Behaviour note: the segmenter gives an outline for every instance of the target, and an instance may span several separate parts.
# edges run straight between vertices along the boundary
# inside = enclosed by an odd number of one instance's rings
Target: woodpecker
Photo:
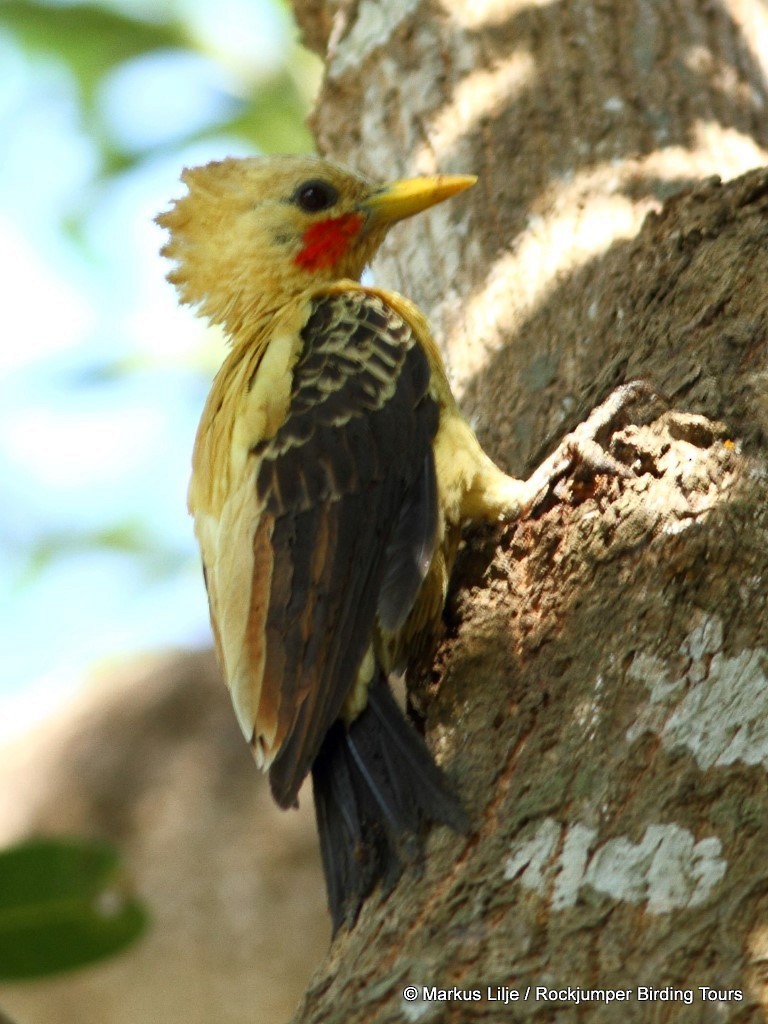
[[[379,184],[324,159],[285,156],[227,159],[183,171],[187,192],[156,220],[170,235],[161,252],[175,264],[168,276],[183,301],[222,327],[232,348],[213,382],[196,437],[188,501],[202,558],[216,649],[240,725],[280,807],[294,807],[302,780],[311,772],[320,843],[334,933],[344,921],[350,925],[377,884],[389,892],[406,866],[419,862],[426,832],[435,823],[463,832],[468,821],[457,795],[393,697],[387,681],[436,632],[462,528],[469,520],[516,520],[574,457],[566,442],[527,482],[506,475],[484,452],[452,394],[439,351],[423,313],[402,294],[360,284],[360,277],[392,225],[472,186],[477,178],[468,175],[432,176]]]

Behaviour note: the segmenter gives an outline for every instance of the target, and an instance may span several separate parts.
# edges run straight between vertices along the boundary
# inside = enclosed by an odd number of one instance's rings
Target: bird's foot
[[[554,487],[560,479],[576,467],[591,475],[606,474],[629,478],[634,475],[633,469],[610,454],[605,446],[611,433],[616,429],[617,421],[628,408],[641,399],[659,399],[658,393],[646,380],[634,380],[618,386],[581,424],[564,437],[558,446],[537,468],[526,482],[529,496],[528,510],[535,507]]]

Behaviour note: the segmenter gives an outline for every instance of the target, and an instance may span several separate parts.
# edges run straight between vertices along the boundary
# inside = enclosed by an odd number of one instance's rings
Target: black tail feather
[[[315,807],[334,934],[343,922],[354,923],[362,903],[380,880],[385,893],[393,887],[406,865],[418,862],[426,833],[432,823],[443,823],[458,831],[465,831],[468,825],[466,814],[418,733],[404,717],[382,675],[370,685],[367,706],[349,728],[337,721],[328,733],[312,768]]]

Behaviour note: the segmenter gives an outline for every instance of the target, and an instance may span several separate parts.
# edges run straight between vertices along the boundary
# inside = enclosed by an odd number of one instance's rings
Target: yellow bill
[[[375,191],[360,204],[360,208],[376,221],[390,223],[406,218],[445,200],[475,184],[477,180],[476,175],[436,175],[394,181]]]

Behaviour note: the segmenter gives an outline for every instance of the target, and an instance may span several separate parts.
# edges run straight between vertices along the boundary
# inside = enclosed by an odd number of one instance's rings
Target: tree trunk
[[[296,0],[297,16],[328,68],[313,124],[321,151],[379,178],[422,172],[477,172],[481,181],[471,193],[395,230],[374,269],[377,281],[405,292],[430,315],[459,395],[489,453],[514,474],[528,473],[544,450],[623,380],[645,377],[665,395],[666,403],[643,403],[612,432],[611,451],[635,470],[632,477],[569,477],[525,523],[467,538],[434,665],[411,678],[412,702],[426,717],[426,736],[474,815],[469,838],[436,830],[422,877],[406,876],[387,900],[369,899],[354,930],[339,934],[295,1018],[295,1022],[454,1021],[754,1021],[763,1017],[768,956],[768,628],[765,615],[768,540],[766,434],[768,427],[768,170],[743,171],[768,163],[768,95],[759,45],[768,35],[768,11],[759,0],[606,0],[541,3],[519,0],[359,0]]]

